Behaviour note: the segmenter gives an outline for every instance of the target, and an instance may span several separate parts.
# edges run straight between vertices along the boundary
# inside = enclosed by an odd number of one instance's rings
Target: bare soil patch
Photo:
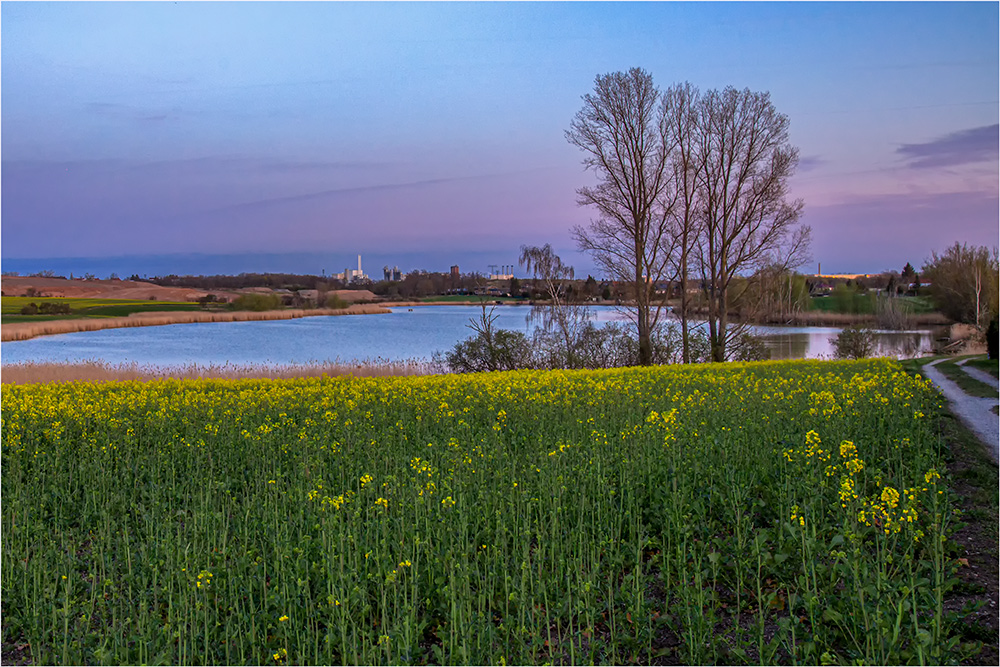
[[[148,282],[124,280],[70,280],[63,278],[26,277],[3,277],[0,285],[5,296],[26,296],[84,298],[126,299],[193,302],[209,294],[232,299],[233,293],[224,291],[208,291],[188,288],[162,287]]]

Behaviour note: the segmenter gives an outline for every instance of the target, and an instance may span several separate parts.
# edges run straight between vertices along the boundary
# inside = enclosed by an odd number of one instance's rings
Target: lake
[[[229,364],[266,364],[279,365],[331,361],[396,360],[429,359],[435,351],[445,351],[474,333],[467,325],[482,312],[478,306],[422,306],[411,308],[393,308],[391,314],[321,317],[273,321],[183,324],[113,329],[48,336],[25,341],[4,342],[0,347],[2,363],[103,361],[111,364],[128,363],[156,366]],[[839,328],[756,326],[753,331],[762,336],[774,359],[833,357],[833,347],[829,340],[837,335]],[[932,335],[929,330],[879,333],[879,355],[896,357],[916,356],[931,347]],[[534,327],[525,320],[531,309],[526,306],[498,306],[496,327],[529,332]],[[597,307],[592,309],[597,323],[626,320],[626,316],[613,307]]]

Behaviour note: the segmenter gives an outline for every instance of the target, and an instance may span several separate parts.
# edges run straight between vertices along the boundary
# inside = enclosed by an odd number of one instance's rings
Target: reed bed
[[[788,315],[764,316],[759,320],[763,323],[785,325],[842,327],[854,324],[879,325],[879,318],[874,314],[860,314],[827,312],[815,310],[811,311],[803,311]],[[907,317],[906,326],[945,326],[953,322],[939,312],[910,314]]]
[[[172,366],[141,365],[134,362],[115,364],[94,360],[73,363],[23,362],[3,365],[0,369],[0,382],[7,384],[34,384],[38,383],[148,381],[164,379],[248,379],[259,378],[282,379],[329,376],[367,377],[421,375],[440,372],[439,365],[421,359],[399,360],[372,359],[348,362],[333,361],[302,364],[234,364],[230,363],[202,365],[192,363]]]
[[[723,663],[892,664],[956,662],[971,654],[957,639],[961,616],[946,610],[956,564],[947,539],[955,521],[938,426],[938,397],[926,382],[887,360],[852,362],[798,361],[594,371],[525,371],[489,374],[277,380],[190,380],[2,386],[2,578],[4,643],[25,646],[33,662],[132,664],[424,664]]]
[[[0,330],[0,341],[5,342],[31,339],[39,336],[61,334],[116,328],[192,323],[258,321],[294,319],[304,317],[389,313],[387,309],[374,304],[353,304],[343,309],[291,309],[271,311],[191,312],[182,311],[174,312],[134,313],[126,317],[110,317],[104,318],[55,320],[35,323],[23,322],[4,324]]]

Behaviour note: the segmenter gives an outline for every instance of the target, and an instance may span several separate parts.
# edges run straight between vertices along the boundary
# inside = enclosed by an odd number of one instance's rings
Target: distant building
[[[514,265],[489,265],[490,270],[489,279],[492,280],[511,280],[514,276]]]
[[[815,274],[804,274],[804,277],[808,279],[836,279],[840,280],[845,279],[850,280],[865,279],[878,277],[882,274],[824,274],[819,273]]]
[[[334,274],[331,277],[346,283],[350,283],[368,280],[368,276],[362,272],[362,267],[361,256],[359,253],[358,258],[358,266],[357,270],[345,268],[344,273]]]
[[[460,277],[459,265],[452,265],[450,269],[451,274],[452,278],[457,279]]]
[[[397,282],[402,280],[402,274],[398,266],[394,266],[391,270],[387,264],[383,269],[384,281],[393,281]]]

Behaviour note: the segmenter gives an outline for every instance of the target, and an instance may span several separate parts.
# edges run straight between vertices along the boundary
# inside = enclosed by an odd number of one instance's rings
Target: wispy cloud
[[[529,173],[543,170],[543,168],[522,170],[513,172],[438,178],[398,183],[387,183],[329,189],[308,193],[262,199],[225,206],[203,212],[210,213],[238,210],[253,209],[304,201],[314,200],[351,193],[401,190],[406,189],[415,189],[451,183],[508,176],[520,173]]]
[[[86,110],[97,115],[106,117],[133,120],[139,122],[161,122],[166,120],[179,118],[180,108],[164,109],[149,109],[127,104],[108,102],[92,102],[85,105]]]
[[[799,173],[803,173],[811,171],[821,166],[828,161],[817,155],[808,156],[802,157],[799,160],[797,169]]]
[[[954,166],[989,161],[996,161],[998,157],[998,141],[1000,141],[1000,123],[954,132],[925,143],[903,144],[895,152],[908,161],[907,166],[913,168],[928,168]]]

